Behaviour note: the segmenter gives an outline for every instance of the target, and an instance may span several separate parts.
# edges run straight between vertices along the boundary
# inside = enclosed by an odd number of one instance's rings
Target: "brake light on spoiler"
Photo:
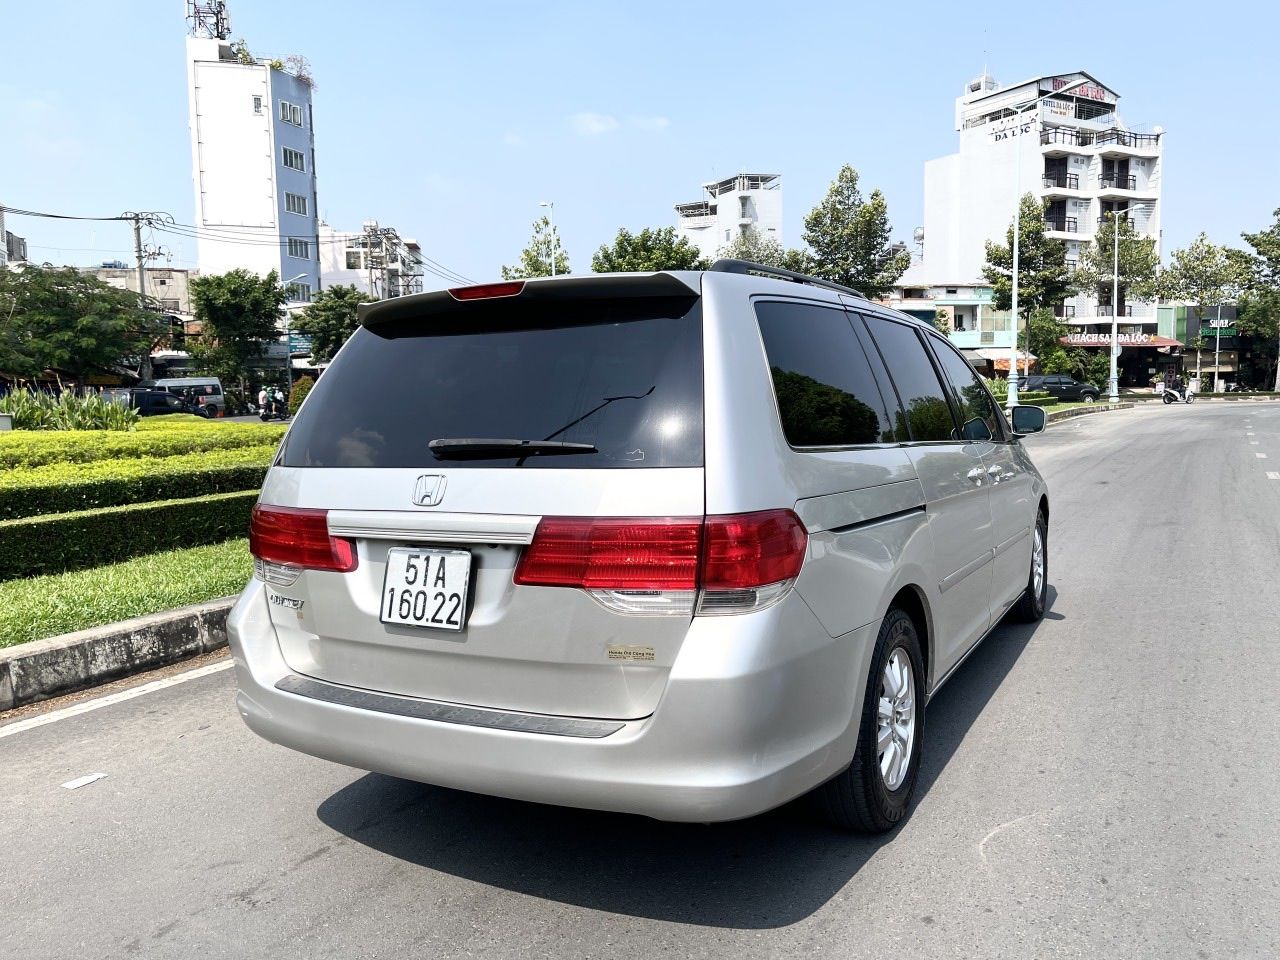
[[[548,517],[542,519],[514,574],[518,585],[571,587],[587,590],[598,602],[619,612],[635,614],[711,615],[759,610],[780,600],[790,589],[801,568],[807,548],[807,531],[792,510],[772,510],[751,513],[690,518],[624,518]]]
[[[456,300],[463,301],[509,297],[519,295],[524,287],[524,281],[482,284],[448,289],[448,293]]]

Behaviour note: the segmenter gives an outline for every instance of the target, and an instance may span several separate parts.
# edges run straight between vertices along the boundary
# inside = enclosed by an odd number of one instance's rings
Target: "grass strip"
[[[237,594],[252,575],[252,561],[245,538],[213,545],[168,551],[93,569],[0,583],[0,648]]]

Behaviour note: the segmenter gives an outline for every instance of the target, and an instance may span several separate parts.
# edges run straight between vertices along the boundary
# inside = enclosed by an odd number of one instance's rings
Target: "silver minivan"
[[[917,780],[927,700],[1005,614],[1036,621],[1046,606],[1049,503],[1046,486],[1018,439],[1045,426],[1041,408],[1015,407],[1011,425],[961,353],[928,326],[827,282],[739,261],[719,261],[707,272],[595,275],[497,283],[409,296],[361,307],[361,324],[309,395],[281,446],[252,517],[251,543],[256,573],[228,619],[243,720],[265,739],[360,769],[509,798],[704,822],[750,817],[811,791],[841,826],[883,832],[902,820]]]

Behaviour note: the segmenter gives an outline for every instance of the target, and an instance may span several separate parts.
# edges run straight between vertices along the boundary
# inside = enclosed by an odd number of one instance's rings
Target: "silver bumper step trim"
[[[274,687],[283,692],[352,708],[425,720],[494,729],[546,735],[597,739],[606,737],[625,727],[624,722],[515,713],[353,689],[290,674],[278,681]]]

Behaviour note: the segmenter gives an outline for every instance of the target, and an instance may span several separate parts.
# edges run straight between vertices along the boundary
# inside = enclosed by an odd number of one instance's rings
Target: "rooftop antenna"
[[[230,18],[225,0],[186,0],[187,13],[186,18],[189,22],[189,34],[194,37],[224,40],[229,38],[231,30]]]

